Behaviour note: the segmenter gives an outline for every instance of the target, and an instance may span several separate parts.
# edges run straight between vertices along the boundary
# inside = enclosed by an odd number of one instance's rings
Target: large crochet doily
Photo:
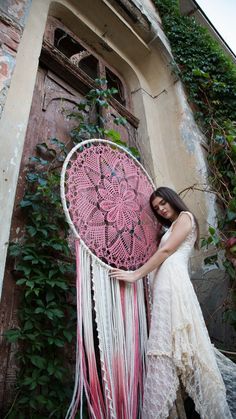
[[[157,223],[149,204],[149,198],[154,189],[151,180],[138,161],[131,156],[126,150],[105,140],[88,140],[77,146],[71,151],[67,158],[68,163],[66,167],[63,182],[65,186],[65,197],[68,216],[79,237],[91,252],[102,261],[110,266],[131,270],[136,269],[150,258],[157,248]]]

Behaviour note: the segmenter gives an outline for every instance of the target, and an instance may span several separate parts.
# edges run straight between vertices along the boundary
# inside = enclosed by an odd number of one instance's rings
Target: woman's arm
[[[162,248],[158,249],[154,254],[145,264],[135,271],[129,272],[117,269],[115,269],[110,272],[110,276],[116,279],[132,283],[140,279],[160,266],[171,254],[175,252],[190,232],[192,227],[192,222],[188,214],[182,213],[178,218],[174,226],[170,236]]]

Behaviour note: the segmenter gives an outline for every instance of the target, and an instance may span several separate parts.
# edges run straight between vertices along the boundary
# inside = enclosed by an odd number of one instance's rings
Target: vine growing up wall
[[[224,265],[235,285],[236,251],[236,117],[236,66],[224,52],[218,44],[211,36],[208,31],[197,23],[194,17],[182,16],[180,13],[178,0],[153,0],[161,17],[164,31],[169,39],[174,58],[172,69],[182,80],[186,88],[188,99],[194,112],[195,118],[208,141],[207,151],[210,174],[209,175],[210,192],[215,194],[219,209],[216,228],[210,226],[208,238],[203,240],[203,245],[214,244],[217,248],[225,251]],[[226,317],[236,328],[236,312],[231,306],[226,313]],[[217,255],[212,258],[213,263],[217,261]]]
[[[36,155],[31,157],[26,178],[25,193],[20,205],[24,215],[25,227],[25,233],[20,242],[11,244],[9,254],[14,259],[15,267],[14,271],[17,286],[21,289],[21,301],[19,307],[19,328],[7,331],[5,335],[10,343],[17,342],[18,348],[17,356],[19,367],[15,399],[5,418],[29,419],[64,418],[72,397],[73,383],[73,352],[71,348],[75,346],[76,314],[74,281],[75,283],[75,265],[73,253],[68,243],[68,226],[65,219],[60,198],[60,177],[61,167],[70,148],[75,144],[90,138],[108,138],[116,143],[121,144],[138,158],[138,151],[133,148],[128,148],[127,144],[123,143],[119,133],[106,127],[106,121],[101,115],[101,109],[108,106],[109,98],[116,93],[116,89],[106,89],[105,80],[96,80],[96,88],[90,90],[84,101],[81,101],[67,117],[75,119],[75,126],[71,133],[72,140],[66,145],[54,137],[37,146]],[[117,125],[126,123],[125,118],[119,117],[114,121]]]

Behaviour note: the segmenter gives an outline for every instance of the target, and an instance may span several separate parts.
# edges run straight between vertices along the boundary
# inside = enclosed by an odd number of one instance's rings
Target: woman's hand
[[[135,271],[125,271],[118,269],[112,269],[109,274],[109,275],[112,279],[116,279],[122,281],[132,283],[136,282],[140,277],[137,270]]]

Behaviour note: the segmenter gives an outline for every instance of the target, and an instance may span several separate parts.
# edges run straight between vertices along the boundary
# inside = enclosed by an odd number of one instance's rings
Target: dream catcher
[[[83,418],[82,399],[86,397],[90,417],[98,419],[108,418],[136,419],[139,415],[142,403],[143,379],[145,372],[145,347],[147,339],[147,314],[145,306],[145,289],[142,280],[132,285],[110,279],[109,272],[113,266],[126,270],[134,270],[146,262],[157,249],[157,241],[158,225],[149,205],[149,198],[154,189],[151,179],[138,161],[125,149],[109,141],[97,139],[92,139],[81,143],[72,149],[64,163],[61,180],[61,192],[64,211],[75,237],[77,272],[77,344],[75,385],[73,398],[66,417],[68,419],[74,418],[78,409]]]

